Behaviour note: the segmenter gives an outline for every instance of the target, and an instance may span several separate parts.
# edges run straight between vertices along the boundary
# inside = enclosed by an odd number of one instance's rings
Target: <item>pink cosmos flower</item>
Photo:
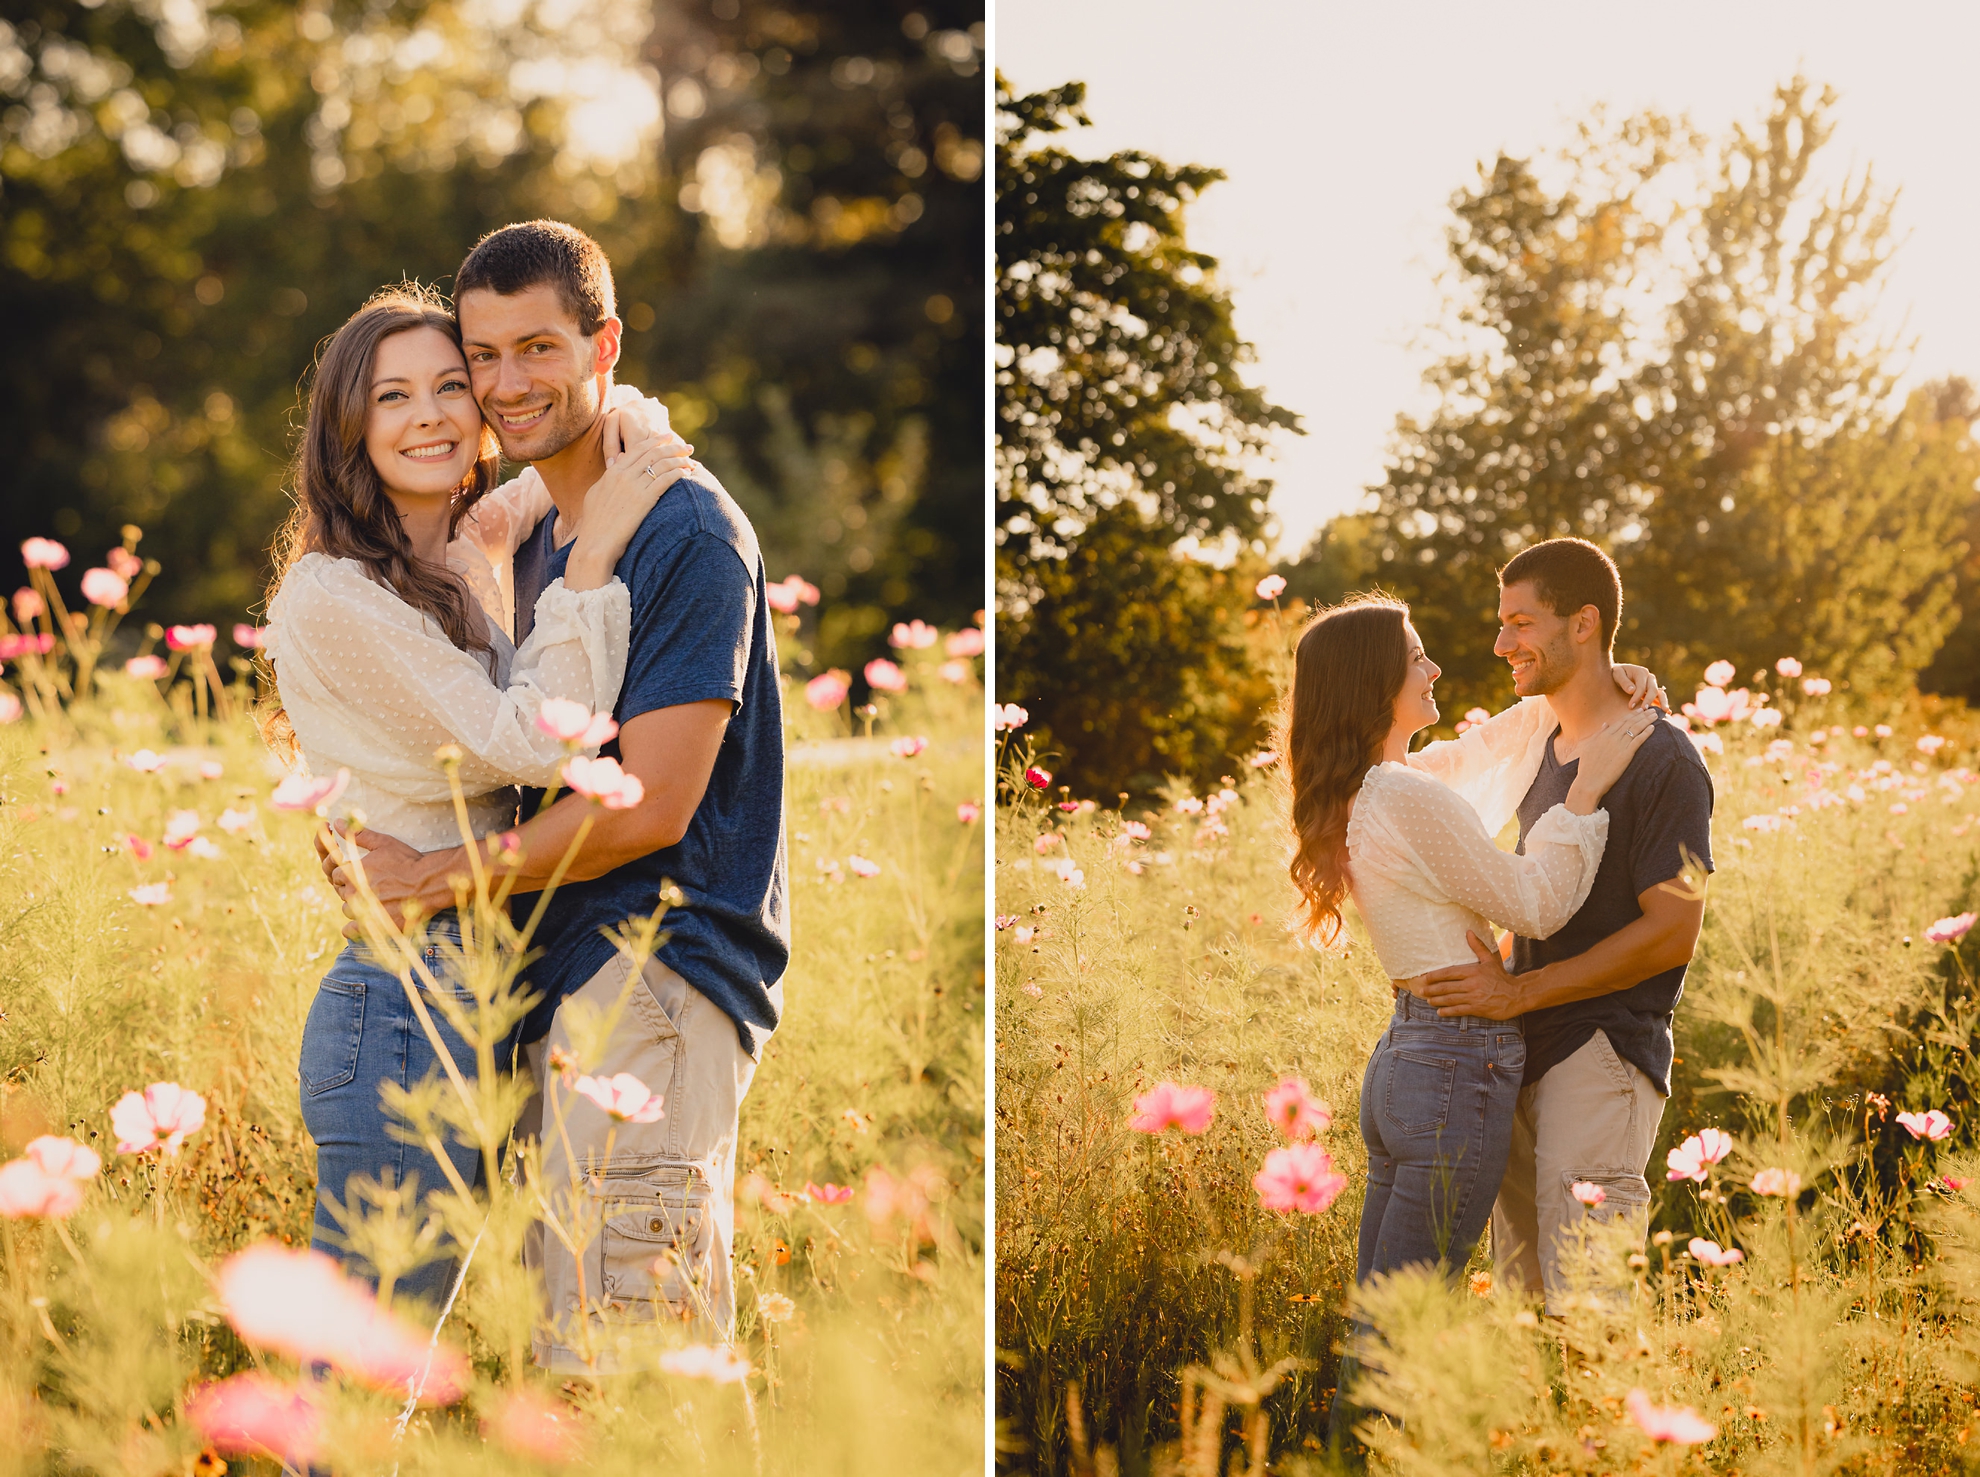
[[[820,598],[820,591],[800,576],[793,574],[778,582],[766,583],[766,597],[773,610],[785,614],[795,613],[800,604],[816,606]]]
[[[1707,1129],[1687,1138],[1667,1154],[1668,1171],[1667,1179],[1673,1181],[1688,1179],[1700,1182],[1706,1180],[1706,1167],[1722,1162],[1730,1153],[1734,1144],[1729,1135],[1718,1129]]]
[[[1782,726],[1785,716],[1777,709],[1761,707],[1751,713],[1750,720],[1754,726],[1762,729]]]
[[[1276,750],[1261,750],[1249,758],[1249,766],[1255,769],[1263,769],[1271,767],[1278,762],[1279,756]]]
[[[169,669],[165,660],[155,655],[145,655],[130,659],[124,665],[123,670],[127,675],[140,680],[158,680],[165,677]]]
[[[232,638],[235,645],[244,650],[262,649],[266,644],[267,628],[247,623],[235,623],[232,628]]]
[[[1959,1177],[1948,1175],[1941,1177],[1941,1183],[1949,1192],[1957,1193],[1963,1190],[1974,1181],[1969,1177]]]
[[[537,728],[562,742],[589,748],[595,748],[611,740],[619,732],[619,726],[609,713],[592,714],[583,704],[570,700],[547,697],[541,704],[536,721]]]
[[[11,1219],[65,1219],[79,1207],[84,1196],[84,1182],[65,1175],[51,1173],[31,1156],[0,1165],[0,1217]]]
[[[976,627],[965,627],[947,637],[944,644],[948,657],[961,659],[979,656],[985,651],[985,636],[983,631]]]
[[[928,748],[928,739],[923,736],[905,736],[894,740],[890,745],[890,753],[899,758],[908,759],[918,756]]]
[[[228,1319],[247,1343],[281,1353],[301,1363],[323,1361],[376,1388],[408,1394],[416,1382],[422,1403],[450,1404],[466,1389],[468,1368],[465,1359],[446,1345],[431,1347],[430,1333],[381,1308],[368,1288],[345,1277],[332,1260],[321,1253],[288,1249],[266,1240],[230,1257],[220,1269],[216,1284]]]
[[[59,542],[43,538],[30,538],[21,544],[21,557],[27,568],[43,568],[53,571],[67,567],[70,561],[69,551]]]
[[[1570,1193],[1574,1199],[1591,1209],[1598,1207],[1606,1201],[1607,1196],[1604,1188],[1591,1182],[1577,1181],[1570,1186]]]
[[[529,1389],[504,1391],[486,1428],[497,1440],[510,1449],[544,1463],[561,1464],[573,1461],[583,1454],[579,1418],[575,1410]]]
[[[1942,1110],[1932,1109],[1923,1113],[1903,1112],[1896,1114],[1896,1121],[1907,1129],[1915,1139],[1922,1139],[1936,1142],[1947,1138],[1952,1130],[1952,1120]]]
[[[11,693],[0,691],[0,723],[10,723],[19,719],[23,710],[20,700]]]
[[[149,861],[154,854],[154,849],[149,841],[131,832],[125,835],[124,840],[126,846],[139,861]]]
[[[1893,736],[1893,730],[1891,726],[1887,724],[1880,723],[1873,726],[1873,731],[1878,738],[1887,738]]]
[[[849,673],[839,669],[832,669],[812,679],[805,686],[806,702],[817,711],[830,711],[836,709],[844,702],[850,690],[851,678]]]
[[[343,794],[349,783],[349,769],[340,767],[334,776],[311,778],[299,772],[291,774],[279,783],[271,795],[271,802],[278,810],[321,813]]]
[[[254,809],[240,810],[229,808],[222,812],[217,822],[219,827],[230,834],[239,834],[252,827],[254,820]]]
[[[1832,691],[1832,684],[1829,679],[1817,677],[1803,678],[1801,685],[1805,695],[1813,697],[1826,696]]]
[[[1036,766],[1030,766],[1024,772],[1024,780],[1035,789],[1042,790],[1049,786],[1052,778],[1051,772],[1042,769]]]
[[[212,647],[217,638],[217,631],[214,625],[206,623],[188,625],[175,625],[168,628],[166,635],[168,648],[175,650],[192,650]]]
[[[1750,1184],[1755,1193],[1762,1196],[1792,1198],[1799,1193],[1802,1183],[1799,1176],[1794,1172],[1777,1168],[1766,1168],[1755,1173]]]
[[[164,767],[165,759],[150,748],[142,748],[129,756],[126,762],[130,768],[141,773],[156,773]]]
[[[1926,928],[1924,935],[1929,942],[1944,944],[1955,943],[1971,930],[1980,914],[1972,910],[1961,914],[1939,919]]]
[[[1801,676],[1803,669],[1802,663],[1793,657],[1783,657],[1776,662],[1775,669],[1780,676],[1790,679]]]
[[[81,591],[87,602],[100,607],[115,607],[126,599],[128,592],[128,582],[110,570],[103,568],[92,568],[84,572],[81,582]]]
[[[130,551],[120,547],[108,551],[105,558],[106,565],[119,577],[127,581],[135,578],[142,568],[142,561]]]
[[[849,1202],[854,1197],[854,1190],[848,1186],[842,1186],[829,1182],[821,1184],[807,1181],[805,1188],[805,1195],[816,1204],[833,1205]]]
[[[1744,1259],[1743,1252],[1736,1248],[1721,1248],[1716,1242],[1702,1238],[1692,1238],[1688,1244],[1688,1250],[1695,1259],[1707,1265],[1721,1267],[1737,1264]]]
[[[162,839],[167,849],[184,850],[198,833],[202,824],[198,811],[188,810],[176,810],[168,816]]]
[[[190,855],[205,860],[218,859],[222,854],[219,847],[209,839],[203,836],[195,836],[185,849]]]
[[[1155,1134],[1173,1126],[1192,1136],[1206,1131],[1215,1113],[1215,1092],[1205,1087],[1180,1085],[1171,1081],[1163,1081],[1151,1090],[1136,1097],[1128,1126],[1136,1131]]]
[[[1736,674],[1736,669],[1730,661],[1720,660],[1712,663],[1704,670],[1704,682],[1713,687],[1724,687],[1733,680]]]
[[[1654,1441],[1685,1445],[1699,1444],[1710,1440],[1716,1435],[1717,1427],[1705,1420],[1689,1407],[1654,1405],[1642,1389],[1632,1389],[1625,1398],[1625,1405],[1632,1420]]]
[[[1301,1076],[1290,1075],[1283,1078],[1263,1095],[1267,1117],[1289,1141],[1296,1141],[1329,1130],[1333,1119],[1332,1110],[1327,1104],[1312,1095],[1305,1080]]]
[[[939,635],[937,629],[918,619],[908,623],[897,623],[890,632],[889,644],[896,649],[925,649],[934,645]]]
[[[199,774],[203,780],[216,780],[222,777],[224,773],[224,767],[219,760],[204,760],[198,766]]]
[[[1755,706],[1747,689],[1741,688],[1728,692],[1714,684],[1699,688],[1695,695],[1694,703],[1684,708],[1688,715],[1694,716],[1709,724],[1743,721],[1751,716]]]
[[[999,932],[1008,929],[1019,922],[1019,915],[1009,915],[997,914],[994,919],[995,927]]]
[[[24,626],[45,613],[45,603],[39,593],[29,587],[21,587],[15,591],[12,597],[12,607],[17,624]]]
[[[203,1387],[186,1403],[186,1419],[215,1450],[227,1456],[269,1455],[289,1468],[303,1469],[320,1453],[321,1413],[307,1389],[285,1384],[266,1374],[249,1371]]]
[[[1918,751],[1928,756],[1935,755],[1948,741],[1943,735],[1925,734],[1918,738],[1915,746]]]
[[[884,658],[877,658],[865,664],[864,673],[870,686],[876,690],[897,694],[907,691],[908,680],[900,668],[891,661]]]
[[[150,1084],[143,1092],[129,1091],[111,1109],[111,1123],[118,1137],[117,1152],[127,1154],[143,1154],[157,1149],[167,1156],[176,1155],[186,1137],[204,1125],[206,1102],[201,1095],[172,1082]]]
[[[957,806],[957,813],[959,822],[966,825],[975,824],[982,817],[982,808],[979,802],[971,801],[964,801]]]
[[[168,903],[171,899],[170,884],[163,882],[139,885],[128,893],[132,900],[142,906],[156,906]]]
[[[688,1378],[703,1379],[719,1384],[737,1383],[747,1378],[751,1371],[750,1365],[728,1348],[695,1343],[659,1355],[658,1366],[664,1372]]]
[[[603,1111],[617,1121],[645,1124],[655,1122],[664,1116],[662,1097],[649,1091],[645,1084],[631,1074],[621,1072],[608,1079],[580,1075],[572,1085],[573,1090],[593,1102]]]
[[[848,855],[847,862],[848,868],[859,878],[869,878],[879,875],[882,869],[879,864],[858,855]]]
[[[95,1151],[72,1139],[45,1134],[29,1142],[23,1152],[49,1176],[86,1183],[100,1172],[102,1159]]]
[[[644,797],[643,783],[635,776],[624,772],[616,760],[602,757],[593,759],[575,755],[561,766],[560,774],[566,785],[575,792],[594,800],[607,810],[622,810],[636,807]]]
[[[994,729],[999,732],[1014,731],[1025,726],[1029,719],[1029,711],[1014,703],[993,706]]]
[[[1305,1141],[1269,1151],[1253,1183],[1263,1209],[1310,1214],[1324,1213],[1347,1185],[1346,1177],[1335,1170],[1330,1155],[1316,1144]]]
[[[960,684],[968,680],[972,674],[969,662],[959,659],[952,659],[941,664],[937,669],[938,673],[944,680],[954,684]]]
[[[1255,595],[1261,600],[1276,600],[1284,591],[1287,583],[1284,578],[1276,574],[1270,574],[1259,580],[1255,588]]]

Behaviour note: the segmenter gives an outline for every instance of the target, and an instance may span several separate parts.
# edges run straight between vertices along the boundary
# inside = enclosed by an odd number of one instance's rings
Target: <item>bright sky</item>
[[[1306,436],[1285,438],[1272,471],[1282,548],[1295,553],[1324,520],[1359,503],[1363,486],[1378,480],[1396,412],[1421,405],[1422,331],[1437,319],[1447,199],[1501,149],[1523,155],[1563,141],[1591,103],[1607,101],[1616,117],[1645,108],[1685,114],[1710,135],[1763,115],[1773,86],[1799,71],[1841,93],[1827,167],[1835,177],[1868,162],[1885,186],[1902,186],[1897,224],[1909,237],[1894,266],[1885,313],[1917,338],[1912,380],[1958,371],[1980,379],[1980,191],[1971,159],[1980,131],[1980,92],[1971,73],[1980,49],[1980,5],[1670,0],[1656,7],[1518,0],[1501,5],[1246,2],[1216,8],[1170,0],[997,0],[996,64],[1020,92],[1081,79],[1096,128],[1062,137],[1084,155],[1133,148],[1226,171],[1191,214],[1191,243],[1221,259],[1242,334],[1258,346],[1255,382],[1305,419]]]

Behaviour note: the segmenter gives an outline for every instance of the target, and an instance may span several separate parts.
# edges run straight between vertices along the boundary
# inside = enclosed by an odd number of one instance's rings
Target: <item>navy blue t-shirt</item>
[[[615,569],[631,594],[631,635],[626,675],[614,716],[621,725],[646,712],[708,700],[727,700],[733,708],[709,782],[682,840],[589,881],[562,883],[554,894],[532,943],[543,951],[523,972],[530,987],[545,996],[524,1027],[529,1040],[546,1032],[557,1003],[609,962],[616,949],[601,931],[653,913],[666,881],[678,887],[686,900],[668,912],[658,957],[730,1016],[752,1057],[779,1022],[789,941],[781,692],[764,568],[752,526],[727,493],[685,479],[672,484],[648,515]],[[516,554],[517,641],[526,640],[538,594],[565,571],[571,546],[553,550],[554,509]],[[519,925],[535,905],[535,894],[512,902]],[[524,814],[533,813],[542,792],[525,792]],[[618,756],[616,740],[601,751]]]
[[[1681,874],[1686,849],[1711,869],[1710,824],[1714,795],[1709,772],[1689,738],[1673,724],[1660,721],[1601,802],[1610,819],[1604,855],[1587,900],[1563,928],[1544,941],[1515,936],[1511,970],[1516,974],[1579,955],[1642,916],[1638,895]],[[1641,1069],[1663,1095],[1669,1096],[1673,1048],[1672,1025],[1686,969],[1680,965],[1619,991],[1527,1013],[1522,1019],[1528,1057],[1523,1081],[1533,1083],[1603,1030],[1618,1056]],[[1553,806],[1563,803],[1578,771],[1578,760],[1560,763],[1550,737],[1539,772],[1518,808],[1522,855],[1527,833]]]

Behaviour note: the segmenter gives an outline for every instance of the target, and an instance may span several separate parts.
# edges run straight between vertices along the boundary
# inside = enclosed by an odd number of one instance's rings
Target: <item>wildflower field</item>
[[[1980,1470],[1980,1156],[1975,1155],[1980,947],[1980,728],[1962,711],[1870,711],[1788,660],[1740,688],[1716,665],[1685,716],[1715,778],[1714,861],[1703,934],[1677,1016],[1675,1086],[1652,1162],[1653,1238],[1633,1247],[1589,1227],[1591,1287],[1562,1321],[1492,1284],[1488,1245],[1451,1291],[1429,1277],[1399,1276],[1362,1304],[1380,1333],[1364,1402],[1400,1420],[1366,1424],[1372,1470],[1402,1473],[1935,1473]],[[1269,753],[1211,793],[1137,802],[1064,793],[1005,707],[996,881],[996,1385],[1000,1466],[1033,1473],[1330,1471],[1324,1428],[1339,1363],[1366,1162],[1356,1129],[1360,1072],[1391,1011],[1391,987],[1358,925],[1336,952],[1293,942],[1283,772]]]
[[[251,627],[236,631],[237,659],[212,627],[151,628],[142,644],[109,645],[144,576],[134,557],[72,618],[37,569],[43,599],[16,600],[0,659],[0,1260],[0,1473],[10,1473],[371,1472],[974,1472],[983,1466],[983,882],[980,633],[899,628],[896,651],[869,670],[876,708],[850,712],[845,673],[787,681],[793,952],[783,1026],[769,1044],[742,1112],[737,1215],[738,1329],[734,1348],[711,1348],[686,1328],[646,1328],[635,1373],[551,1379],[525,1358],[537,1299],[517,1256],[524,1229],[547,1202],[530,1154],[505,1142],[518,1090],[499,1074],[464,1092],[437,1081],[402,1105],[410,1133],[456,1133],[499,1165],[489,1195],[440,1195],[431,1225],[386,1190],[355,1211],[345,1233],[386,1276],[380,1300],[306,1258],[315,1171],[298,1104],[297,1044],[317,983],[340,948],[342,916],[311,850],[315,796],[283,780],[249,718]],[[515,939],[473,900],[463,1033],[478,1044],[514,1018]],[[435,1343],[433,1310],[390,1297],[392,1278],[427,1259],[442,1228],[477,1252]],[[794,614],[786,657],[804,663]]]

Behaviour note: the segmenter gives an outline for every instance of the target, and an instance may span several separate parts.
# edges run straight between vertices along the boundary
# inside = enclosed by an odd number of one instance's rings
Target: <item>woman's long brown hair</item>
[[[305,425],[291,464],[290,486],[294,507],[274,541],[270,603],[292,565],[308,552],[356,560],[372,578],[434,621],[454,645],[486,660],[493,652],[481,616],[463,582],[450,570],[417,559],[364,440],[377,346],[392,334],[433,327],[459,342],[458,324],[441,295],[413,282],[376,292],[330,339],[320,354],[308,392]],[[452,498],[448,530],[450,539],[468,510],[495,485],[499,467],[499,443],[484,425],[475,462]],[[264,721],[264,733],[281,747],[293,746],[279,705]]]
[[[1292,785],[1292,824],[1297,845],[1289,871],[1300,896],[1301,921],[1308,936],[1330,944],[1343,928],[1341,906],[1349,889],[1346,837],[1352,806],[1368,770],[1380,760],[1408,668],[1409,654],[1403,630],[1409,607],[1386,596],[1364,595],[1318,613],[1300,637],[1284,747]]]

